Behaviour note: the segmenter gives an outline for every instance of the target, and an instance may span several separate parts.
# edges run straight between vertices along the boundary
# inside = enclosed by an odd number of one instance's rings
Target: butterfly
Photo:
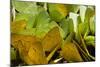
[[[11,42],[12,46],[18,50],[19,52],[19,54],[22,60],[27,64],[47,64],[48,63],[47,59],[45,55],[45,51],[51,51],[59,45],[60,48],[62,38],[61,38],[60,34],[59,29],[58,27],[53,27],[44,37],[42,40],[39,38],[35,36],[27,35],[15,34],[11,34]]]
[[[63,44],[61,50],[60,55],[61,53],[62,58],[63,56],[65,60],[69,62],[82,62],[83,60],[79,53],[77,48],[74,43],[68,42],[67,42]]]
[[[44,51],[43,50],[42,43],[41,45],[41,40],[34,36],[24,35],[12,34],[11,37],[11,42],[12,46],[16,48],[19,52],[20,58],[27,64],[31,64],[29,65],[34,64],[47,64],[47,62]]]
[[[56,26],[57,27],[53,27],[45,36],[42,41],[42,43],[44,51],[52,51],[58,44],[60,47],[62,40],[62,38],[60,34],[59,28]]]

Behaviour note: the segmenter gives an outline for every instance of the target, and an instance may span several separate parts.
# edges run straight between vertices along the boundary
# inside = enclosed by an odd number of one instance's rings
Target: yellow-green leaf
[[[59,22],[64,18],[66,17],[68,13],[67,12],[66,6],[63,4],[50,4],[52,3],[48,4],[49,8],[48,7],[51,18],[57,22]]]

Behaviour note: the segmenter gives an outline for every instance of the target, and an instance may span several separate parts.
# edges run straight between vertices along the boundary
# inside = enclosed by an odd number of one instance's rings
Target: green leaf
[[[66,42],[71,42],[72,41],[74,36],[74,32],[72,32],[66,37],[65,42],[68,43]]]
[[[86,10],[88,8],[85,6],[80,6],[80,15],[82,22],[84,22]]]
[[[92,34],[94,34],[94,19],[92,17],[94,16],[95,12],[94,8],[92,7],[94,6],[89,7],[91,6],[85,7],[87,6],[80,6],[80,16],[83,23],[83,25],[81,24],[80,28],[81,26],[85,26],[84,27],[83,29],[84,33],[82,31],[80,32],[84,34],[85,32],[86,34],[86,31],[84,29],[88,29],[88,34],[91,30]]]
[[[29,17],[33,16],[32,15],[25,13],[27,14],[23,13],[17,13],[15,19],[15,21],[25,20],[28,21]]]
[[[23,20],[27,21],[26,25],[27,23],[26,28],[27,29],[32,28],[34,25],[36,18],[36,16],[32,16],[31,14],[27,14],[26,12],[26,14],[22,13],[18,13],[16,16],[15,21],[18,21]]]
[[[78,26],[81,22],[82,23],[81,17],[79,16],[78,15],[77,20]]]
[[[86,45],[90,45],[95,46],[95,36],[87,36],[83,39],[85,39]]]
[[[28,28],[28,29],[33,27],[35,20],[35,19],[37,15],[40,10],[39,11],[37,4],[36,6],[36,2],[28,2],[22,1],[18,1],[14,0],[16,1],[13,0],[13,4],[14,8],[20,13],[17,13],[15,19],[16,21],[21,20],[26,20],[27,21],[27,25],[26,28]]]
[[[79,34],[80,36],[79,29],[79,25],[82,24],[82,21],[80,16],[77,17],[77,21],[78,25],[77,23],[77,28],[75,36],[75,40],[76,39],[79,44],[80,42],[80,38]]]
[[[75,13],[70,12],[69,14],[69,18],[70,18],[73,20],[74,28],[75,33],[77,30],[78,22],[77,18],[79,15]]]
[[[79,33],[84,36],[85,34],[88,30],[88,23],[80,23],[78,29]]]
[[[66,10],[67,8],[68,12],[72,12],[77,13],[79,9],[79,5],[72,4],[74,5],[70,4],[66,4]]]
[[[64,18],[67,16],[67,12],[66,7],[64,4],[56,4],[50,3],[49,5],[48,3],[48,8],[51,19],[57,22],[59,22]]]
[[[38,15],[35,22],[35,26],[37,30],[36,31],[36,35],[38,36],[42,36],[42,37],[50,30],[49,25],[50,19],[48,13],[45,11],[41,11]]]
[[[61,28],[64,30],[65,34],[65,36],[66,36],[70,33],[74,31],[74,27],[73,20],[70,18],[66,18],[68,19],[63,19],[61,23],[60,24]]]
[[[94,9],[93,9],[89,7],[86,9],[84,22],[89,22],[91,17],[95,14],[94,11],[95,13]]]
[[[38,15],[36,19],[36,27],[44,27],[42,26],[50,22],[50,18],[47,12],[45,11],[41,11]]]
[[[15,0],[13,3],[16,10],[21,13],[23,13],[27,14],[25,13],[35,15],[39,12],[37,12],[37,7],[36,2],[29,2],[21,1],[17,1]]]
[[[29,29],[34,28],[35,24],[36,16],[31,16],[33,17],[29,17],[29,20],[28,18],[26,29]]]
[[[90,18],[90,30],[93,36],[94,34],[95,36],[95,23],[96,25],[95,20],[95,16],[94,16]]]
[[[52,21],[51,20],[47,12],[46,11],[42,11],[38,14],[35,24],[36,22],[36,27],[37,31],[36,29],[36,35],[40,37],[41,37],[45,36],[47,32],[51,29],[56,26],[58,26],[60,31],[61,36],[64,37],[64,32],[63,31],[56,22]]]

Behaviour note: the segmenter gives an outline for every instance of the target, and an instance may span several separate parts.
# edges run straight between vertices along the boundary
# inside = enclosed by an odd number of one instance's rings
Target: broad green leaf
[[[50,4],[52,3],[48,4],[48,8],[50,16],[52,19],[53,20],[57,22],[59,22],[64,18],[67,16],[67,10],[65,5],[63,4],[52,4],[54,3]]]
[[[28,29],[33,27],[35,20],[36,17],[39,11],[39,9],[37,8],[39,8],[36,4],[36,2],[31,2],[19,1],[15,1],[17,0],[13,1],[13,5],[14,7],[19,13],[16,14],[15,20],[17,21],[22,20],[26,20],[27,21],[27,25],[26,28],[28,28]]]
[[[43,22],[43,18],[45,19],[46,17],[49,18],[47,17],[47,14],[43,14],[47,12],[45,12],[42,14],[41,12],[43,12],[45,9],[41,7],[38,6],[36,7],[38,9],[34,10],[32,12],[38,12],[35,15],[34,13],[23,13],[23,12],[17,14],[15,19],[17,22],[18,20],[26,20],[27,21],[27,26],[26,26],[26,29],[33,28],[33,27],[36,27],[37,22],[40,22],[35,20],[39,20],[40,18],[42,19],[42,20],[40,20],[41,21]],[[41,18],[42,15],[46,15],[46,16],[43,17],[43,18]],[[26,10],[30,12],[30,10]],[[36,19],[36,18],[39,18],[39,19]],[[39,15],[41,13],[41,15]],[[31,9],[31,8],[30,8]]]
[[[50,22],[50,18],[47,12],[45,11],[41,11],[38,15],[36,19],[36,27],[41,27],[46,26],[44,25]]]
[[[31,16],[33,17],[29,17],[29,20],[28,18],[26,29],[29,29],[34,28],[36,20],[36,16]]]
[[[26,29],[28,29],[33,28],[36,18],[36,16],[33,16],[29,14],[18,13],[16,16],[15,21],[18,21],[23,20],[27,21],[26,25]]]
[[[60,24],[61,28],[64,30],[65,33],[65,35],[66,37],[69,33],[74,32],[74,27],[73,20],[70,18],[66,18],[68,19],[63,19],[61,23]]]
[[[33,27],[36,27],[36,35],[41,37],[45,37],[44,36],[50,29],[49,27],[50,25],[49,26],[50,22],[49,24],[50,20],[48,13],[45,11],[41,11],[38,15],[35,22],[35,26]]]
[[[18,12],[28,14],[35,15],[39,12],[37,12],[37,7],[36,2],[31,2],[19,1],[15,0],[13,3],[15,8]]]
[[[69,13],[72,12],[77,13],[79,9],[80,6],[78,5],[72,4],[74,5],[70,4],[66,4],[66,8]]]
[[[31,18],[31,15],[29,14],[21,13],[17,13],[15,19],[15,21],[26,20],[27,22],[30,16]]]

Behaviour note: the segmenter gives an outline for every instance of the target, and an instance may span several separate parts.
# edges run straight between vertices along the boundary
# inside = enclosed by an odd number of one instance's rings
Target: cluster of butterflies
[[[52,57],[51,55],[50,57],[51,54],[56,52],[57,50],[61,49],[60,52],[61,56],[65,59],[67,60],[65,61],[70,61],[74,62],[77,61],[75,62],[83,61],[79,53],[77,47],[73,44],[75,43],[67,42],[65,40],[64,44],[62,38],[60,35],[59,28],[57,27],[55,27],[49,31],[44,37],[43,39],[40,39],[35,36],[26,35],[14,34],[11,35],[11,43],[13,47],[17,49],[22,60],[27,64],[48,64],[50,60]],[[51,52],[47,57],[45,53],[47,52]]]
[[[93,20],[93,24],[91,22],[90,28],[93,32],[93,34],[91,37],[89,34],[90,29],[89,31],[88,29],[89,27],[87,23],[81,23],[81,19],[79,15],[78,17],[79,27],[78,26],[75,33],[74,29],[75,29],[73,22],[75,22],[70,18],[69,19],[69,13],[70,13],[71,16],[70,17],[76,15],[73,18],[75,19],[77,12],[78,14],[79,8],[76,4],[75,7],[71,5],[57,4],[49,4],[32,2],[26,3],[28,2],[20,2],[16,1],[13,6],[14,6],[16,12],[15,19],[13,16],[13,20],[11,22],[11,48],[14,48],[17,52],[18,55],[14,55],[15,53],[16,52],[11,52],[13,56],[12,55],[11,59],[15,56],[20,57],[20,59],[23,63],[24,64],[32,65],[35,64],[51,64],[55,63],[74,62],[79,62],[95,60],[95,57],[90,54],[91,53],[91,49],[93,52],[95,51],[94,49],[93,51],[91,47],[90,53],[89,50],[87,48],[88,44],[87,46],[86,43],[92,45],[95,50],[94,41],[95,41],[94,38],[95,31],[93,26],[94,26],[94,22]],[[86,14],[86,19],[88,23],[90,16],[92,16],[94,15],[94,11],[92,11],[89,7]],[[90,11],[91,15],[87,16],[89,13]],[[21,6],[25,6],[24,8]],[[15,60],[16,62],[16,59],[12,59]],[[93,18],[91,19],[95,20]],[[74,12],[72,13],[69,12]],[[67,16],[67,20],[66,18]],[[86,42],[85,41],[86,38]],[[38,4],[40,5],[37,5]],[[85,36],[86,34],[86,37]]]

